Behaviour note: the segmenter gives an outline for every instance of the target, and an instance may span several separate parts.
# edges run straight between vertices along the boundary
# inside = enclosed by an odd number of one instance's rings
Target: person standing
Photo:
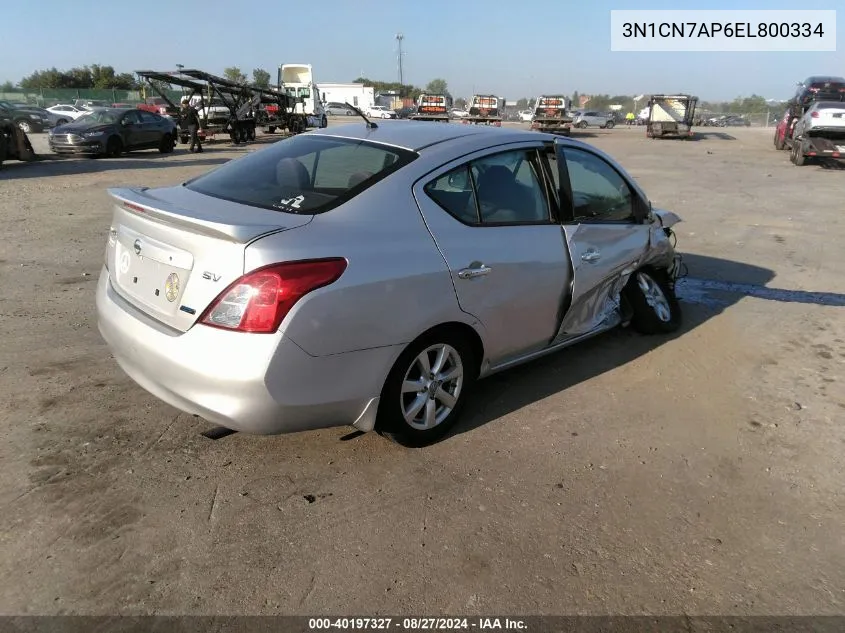
[[[180,118],[180,127],[187,128],[190,136],[190,142],[189,151],[192,152],[202,153],[203,149],[201,143],[198,133],[200,126],[199,116],[196,110],[191,106],[188,98],[184,96],[181,101]]]

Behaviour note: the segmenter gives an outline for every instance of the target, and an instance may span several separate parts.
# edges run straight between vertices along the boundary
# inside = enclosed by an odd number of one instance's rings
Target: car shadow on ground
[[[11,179],[34,178],[124,170],[198,166],[215,166],[230,161],[229,157],[212,157],[180,159],[181,153],[177,152],[172,154],[153,154],[133,153],[117,159],[107,158],[63,157],[52,155],[40,155],[38,160],[31,162],[16,162],[4,163],[0,177]]]
[[[845,306],[845,294],[796,291],[768,287],[776,275],[771,270],[743,263],[698,255],[683,255],[688,277],[678,282],[678,294],[683,314],[683,324],[680,330],[670,335],[641,336],[630,328],[617,328],[559,352],[493,376],[480,382],[468,401],[466,411],[460,423],[451,431],[450,436],[468,432],[533,403],[631,362],[666,343],[695,329],[748,296],[782,302],[794,302]]]
[[[737,140],[736,137],[725,132],[704,132],[695,130],[693,136],[688,138],[695,141],[715,139],[720,140],[731,140],[729,141]]]
[[[808,166],[818,167],[827,171],[841,171],[845,170],[845,161],[829,158],[831,159],[823,158],[823,159],[810,160],[804,164]]]

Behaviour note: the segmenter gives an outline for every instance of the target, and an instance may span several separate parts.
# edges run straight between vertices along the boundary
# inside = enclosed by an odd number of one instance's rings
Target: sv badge
[[[222,276],[215,273],[209,272],[207,271],[202,273],[202,278],[206,280],[210,280],[216,282],[220,280]]]

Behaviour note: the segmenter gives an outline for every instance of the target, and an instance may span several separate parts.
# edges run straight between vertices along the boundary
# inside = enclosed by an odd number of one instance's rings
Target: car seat
[[[524,186],[517,182],[514,173],[507,167],[500,165],[493,165],[486,170],[478,177],[477,191],[478,201],[483,222],[517,222],[538,220],[537,201],[529,188]]]
[[[276,181],[281,190],[282,195],[296,195],[306,190],[310,189],[310,177],[307,169],[300,161],[293,158],[283,158],[278,163],[276,167]]]

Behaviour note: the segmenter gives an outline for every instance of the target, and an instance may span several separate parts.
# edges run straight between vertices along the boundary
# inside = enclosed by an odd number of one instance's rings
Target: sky
[[[768,99],[790,98],[796,82],[810,75],[845,75],[845,7],[840,0],[764,1],[694,0],[531,0],[524,2],[493,0],[323,0],[296,8],[295,2],[233,3],[220,0],[147,0],[132,4],[94,0],[42,0],[34,12],[31,3],[12,2],[4,9],[3,24],[15,24],[0,41],[0,81],[16,82],[33,71],[55,66],[61,70],[92,63],[111,65],[119,72],[175,69],[177,63],[220,75],[224,67],[237,66],[250,75],[253,68],[267,69],[274,78],[281,63],[312,63],[316,83],[350,82],[361,75],[374,80],[398,81],[397,33],[403,33],[403,66],[405,83],[423,86],[433,78],[445,78],[453,95],[467,97],[474,93],[494,93],[512,100],[544,93],[633,95],[660,92],[688,92],[707,100],[727,100],[756,93]],[[610,52],[610,10],[615,9],[836,9],[837,4],[837,52],[648,53]]]

